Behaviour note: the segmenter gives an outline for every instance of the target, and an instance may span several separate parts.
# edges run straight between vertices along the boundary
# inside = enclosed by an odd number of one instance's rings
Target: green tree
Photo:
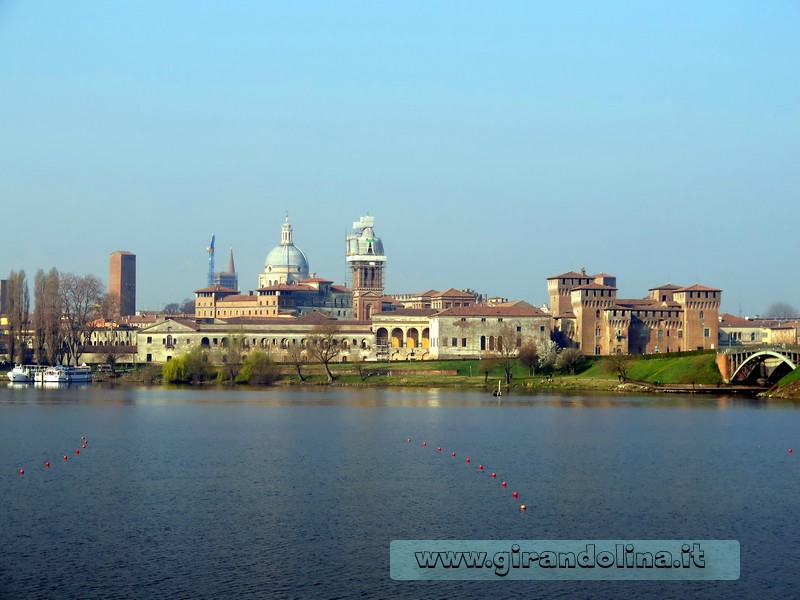
[[[273,383],[277,380],[279,372],[277,367],[270,357],[268,353],[262,350],[253,350],[246,358],[241,372],[239,376],[239,380],[254,385],[269,385]]]
[[[162,366],[162,379],[164,383],[182,383],[187,381],[185,365],[186,361],[184,356],[180,356],[168,361]]]
[[[208,355],[200,346],[196,346],[190,351],[181,356],[184,362],[185,377],[185,381],[192,383],[202,383],[209,379],[210,373],[208,362]]]
[[[224,339],[224,345],[221,351],[221,365],[219,373],[222,380],[231,382],[235,381],[243,365],[243,353],[245,350],[245,339],[242,331],[230,331]]]

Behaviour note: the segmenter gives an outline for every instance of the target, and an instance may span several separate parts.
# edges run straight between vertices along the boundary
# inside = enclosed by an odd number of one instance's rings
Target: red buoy
[[[496,478],[496,473],[494,472],[491,473],[491,478]]]
[[[481,470],[483,470],[483,465],[481,465],[483,464],[479,465],[478,469]]]
[[[411,438],[407,438],[407,442],[411,442]]]
[[[518,493],[519,492],[515,491],[513,492],[513,496],[515,499],[518,498]]]
[[[64,460],[68,460],[68,456],[66,455],[64,455],[63,458]]]
[[[19,473],[20,475],[24,475],[24,469],[20,469]]]
[[[427,446],[427,444],[428,443],[424,442],[422,444],[423,447]]]
[[[438,452],[441,452],[442,450],[442,448],[440,447],[437,448]]]
[[[470,461],[471,463],[470,458],[466,458],[466,463],[470,463]]]
[[[505,481],[503,481],[501,485],[503,486],[501,487],[507,487],[507,482]]]
[[[456,452],[452,452],[452,457],[455,457],[456,456]]]
[[[788,453],[792,453],[793,452],[792,448],[789,448],[788,451]]]
[[[50,467],[50,462],[48,461],[45,462],[45,467],[48,468]]]
[[[75,452],[75,454],[80,454],[80,450],[78,449],[76,449]]]

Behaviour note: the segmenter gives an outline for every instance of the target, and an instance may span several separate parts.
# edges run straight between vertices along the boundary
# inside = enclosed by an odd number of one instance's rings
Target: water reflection
[[[0,388],[0,404],[30,403],[45,404],[106,404],[150,406],[159,405],[190,405],[339,406],[383,407],[494,407],[498,409],[515,409],[529,407],[552,407],[574,409],[618,408],[622,407],[716,409],[723,410],[742,407],[758,409],[796,409],[799,402],[732,395],[718,395],[700,394],[617,395],[605,393],[521,393],[513,392],[500,397],[478,390],[457,390],[449,388],[403,388],[291,387],[282,386],[258,389],[209,386],[201,387],[134,387],[104,384],[89,384],[77,386],[8,384],[5,388]]]

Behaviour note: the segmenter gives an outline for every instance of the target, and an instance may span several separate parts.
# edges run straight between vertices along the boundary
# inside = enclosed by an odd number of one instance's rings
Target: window
[[[461,317],[460,320],[462,322],[466,322],[466,318],[465,317]]]
[[[704,318],[704,311],[700,311],[699,314],[700,321],[701,320],[705,319]]]
[[[497,322],[501,322],[504,320],[501,318],[496,319],[499,321]]]
[[[454,347],[458,346],[457,345],[457,338],[453,337],[451,341],[452,343],[450,344]]]
[[[521,332],[521,326],[516,326],[516,332]]]
[[[683,330],[678,330],[678,338],[681,339],[683,338]]]
[[[704,331],[704,337],[706,338],[710,337],[710,328],[705,328]]]
[[[146,362],[152,362],[152,354],[148,353],[146,356]]]
[[[544,332],[545,331],[545,327],[546,326],[542,325],[540,327],[540,332]]]
[[[147,338],[147,343],[152,343],[152,338],[153,337],[149,336]]]
[[[467,338],[462,338],[461,341],[461,345],[462,347],[466,347],[467,345]]]

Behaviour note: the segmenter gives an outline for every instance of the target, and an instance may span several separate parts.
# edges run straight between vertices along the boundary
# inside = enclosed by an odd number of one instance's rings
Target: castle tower
[[[136,257],[134,253],[123,251],[116,251],[111,254],[109,274],[109,295],[117,299],[117,316],[125,316],[134,315],[136,310]]]
[[[346,260],[351,270],[352,277],[353,311],[355,320],[371,320],[373,314],[381,311],[381,300],[384,289],[384,272],[386,261],[382,240],[374,235],[374,216],[362,216],[359,221],[353,223],[354,234],[346,237]]]
[[[715,349],[718,343],[719,327],[719,312],[722,290],[697,284],[696,284],[695,285],[678,289],[673,291],[673,299],[683,308],[683,321],[680,332],[682,339],[681,350],[686,351],[708,349]]]

